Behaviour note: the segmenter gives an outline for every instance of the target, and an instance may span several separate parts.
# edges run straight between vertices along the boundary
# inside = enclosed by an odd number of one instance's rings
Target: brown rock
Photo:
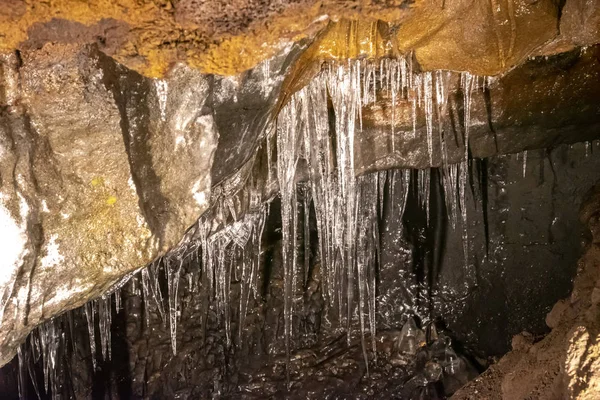
[[[562,37],[568,38],[573,45],[578,46],[586,46],[600,42],[600,1],[596,0],[568,0],[565,4],[562,10],[562,16],[560,22],[560,33]]]
[[[534,338],[532,334],[527,332],[522,332],[522,333],[514,336],[512,340],[512,347],[513,351],[519,351],[526,352],[530,349],[533,344]]]
[[[553,307],[551,311],[547,314],[546,319],[546,325],[552,329],[558,326],[566,309],[570,305],[564,300],[559,300]]]
[[[569,399],[588,400],[597,399],[600,394],[600,335],[595,335],[583,326],[576,326],[570,335],[566,359],[564,369],[565,373],[564,378],[564,385],[567,390],[567,394]]]

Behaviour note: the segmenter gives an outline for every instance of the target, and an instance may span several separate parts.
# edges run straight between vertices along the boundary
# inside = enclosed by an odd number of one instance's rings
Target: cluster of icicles
[[[417,135],[417,108],[422,109],[426,119],[426,143],[430,162],[432,158],[434,140],[439,140],[443,161],[442,176],[447,210],[452,226],[462,225],[465,260],[465,266],[469,268],[468,251],[466,189],[468,182],[468,145],[464,146],[464,162],[448,165],[442,119],[447,105],[447,81],[452,76],[444,71],[415,73],[408,57],[374,63],[363,60],[326,65],[310,84],[292,96],[277,117],[275,128],[266,133],[268,142],[276,137],[277,150],[275,174],[280,188],[283,245],[285,341],[288,357],[292,346],[290,341],[298,280],[308,271],[301,271],[297,246],[298,228],[303,224],[306,243],[309,229],[306,214],[304,223],[299,223],[299,204],[296,171],[302,159],[308,164],[309,176],[302,199],[305,209],[312,204],[316,216],[324,298],[328,308],[337,310],[340,324],[348,329],[358,320],[365,360],[367,364],[367,332],[371,340],[370,346],[375,350],[376,283],[375,278],[376,258],[379,251],[378,206],[383,204],[384,188],[401,191],[404,200],[395,208],[403,215],[411,183],[410,170],[385,171],[356,177],[354,159],[355,133],[362,129],[362,107],[376,101],[378,91],[387,91],[393,103],[400,99],[412,105],[413,129],[407,132],[396,132],[394,118],[392,114],[392,135]],[[146,308],[152,300],[164,321],[169,321],[173,352],[176,352],[179,279],[184,262],[190,257],[201,257],[202,273],[225,329],[227,340],[231,344],[230,287],[233,273],[242,284],[239,305],[239,333],[241,337],[250,296],[258,297],[258,276],[260,269],[261,240],[269,204],[260,204],[254,211],[238,218],[227,199],[220,198],[220,213],[227,213],[235,222],[217,231],[215,222],[205,217],[200,218],[194,239],[137,273],[133,278],[141,287]],[[19,353],[21,386],[25,385],[26,376],[32,373],[32,363],[42,358],[45,384],[55,394],[58,383],[57,362],[60,346],[65,344],[63,328],[70,326],[70,317],[60,316],[37,328]],[[99,321],[101,352],[104,359],[110,358],[111,294],[87,304],[84,308],[88,323],[92,356],[95,365],[96,354],[95,321]],[[464,143],[468,144],[471,94],[485,87],[487,80],[463,72],[460,83],[464,101]],[[417,171],[418,198],[422,207],[429,210],[430,168]],[[163,299],[159,283],[160,268],[168,280],[168,300]],[[225,255],[238,252],[244,262],[234,267]],[[330,132],[329,101],[332,105],[335,116],[335,132]],[[120,305],[119,289],[114,292],[118,312]],[[269,151],[269,169],[273,157]]]
[[[365,360],[368,366],[366,332],[370,333],[372,350],[375,354],[376,270],[376,255],[379,250],[378,197],[381,207],[384,187],[388,178],[387,172],[355,176],[354,148],[356,132],[362,129],[362,107],[376,101],[377,89],[388,92],[394,104],[399,97],[412,103],[414,129],[410,132],[395,132],[395,121],[392,115],[392,144],[394,134],[416,135],[417,107],[423,107],[426,118],[426,140],[430,164],[432,160],[434,133],[434,115],[438,117],[439,127],[437,131],[444,164],[443,183],[446,194],[448,212],[452,225],[456,226],[459,210],[462,218],[465,264],[468,268],[468,248],[466,191],[468,172],[468,145],[465,146],[463,163],[448,165],[441,119],[447,100],[445,81],[449,76],[442,72],[413,73],[410,62],[405,59],[394,60],[383,60],[379,66],[362,61],[328,65],[310,84],[294,95],[280,113],[277,120],[277,175],[281,196],[285,301],[284,308],[286,347],[289,355],[294,307],[292,300],[299,268],[295,246],[297,224],[296,171],[301,158],[309,165],[309,186],[316,217],[325,297],[328,305],[339,310],[340,321],[350,331],[354,318],[358,317]],[[460,76],[464,102],[464,144],[469,142],[471,92],[479,88],[477,77],[465,73]],[[418,170],[418,195],[421,205],[429,212],[430,169]],[[399,182],[403,200],[399,206],[400,217],[404,212],[410,184],[410,170],[390,172],[402,175],[389,177],[393,185]],[[328,101],[332,104],[335,117],[335,139],[331,138]]]

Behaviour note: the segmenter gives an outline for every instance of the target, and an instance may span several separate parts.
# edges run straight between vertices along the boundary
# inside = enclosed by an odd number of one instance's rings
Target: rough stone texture
[[[182,66],[173,70],[165,80],[152,81],[113,62],[103,55],[102,59],[107,67],[104,71],[104,82],[113,94],[121,114],[120,125],[131,168],[132,181],[140,197],[140,203],[152,231],[158,239],[160,247],[164,252],[179,242],[183,233],[207,207],[207,199],[210,192],[211,180],[209,173],[217,143],[218,135],[211,110],[207,103],[210,98],[211,81],[208,77]]]
[[[600,206],[598,199],[600,185],[596,185],[590,192],[587,201],[582,205],[581,219],[591,232],[585,253],[579,262],[579,268],[570,297],[558,303],[548,317],[549,324],[553,327],[552,332],[535,344],[515,348],[481,376],[467,385],[454,395],[452,399],[524,399],[529,398],[552,399],[556,398],[585,399],[594,399],[600,396],[599,380],[600,382],[598,338],[599,327],[598,322],[598,286],[600,282],[600,237],[598,233]]]
[[[209,116],[202,116],[202,105],[208,96],[206,78],[193,71],[174,70],[168,81],[175,89],[172,96],[165,96],[162,112],[151,81],[138,75],[138,79],[92,48],[73,45],[45,45],[42,49],[2,59],[2,122],[0,126],[3,141],[2,184],[4,223],[15,237],[7,246],[7,254],[14,254],[3,267],[1,364],[7,362],[14,354],[16,347],[37,324],[65,310],[76,307],[103,293],[128,273],[145,265],[157,255],[160,247],[164,250],[176,244],[207,206],[211,183],[210,168],[217,138]]]
[[[48,2],[34,2],[3,0],[0,9],[0,52],[30,46],[38,46],[46,41],[65,40],[99,44],[103,50],[128,67],[150,76],[163,76],[176,62],[184,62],[203,71],[230,75],[249,69],[280,51],[282,44],[304,37],[312,37],[331,21],[337,22],[344,18],[360,22],[366,28],[357,30],[355,23],[346,24],[321,42],[320,55],[326,57],[366,53],[371,56],[409,52],[413,50],[424,69],[468,70],[479,74],[496,74],[507,71],[533,53],[554,53],[559,48],[563,51],[573,47],[598,43],[597,14],[598,0],[567,0],[564,5],[551,0],[528,1],[520,0],[482,2],[470,0],[436,1],[423,0],[411,1],[299,1],[239,0],[234,2],[182,0],[107,1],[97,0],[86,2],[67,0]],[[383,49],[383,53],[373,54],[374,48]]]
[[[0,359],[4,364],[14,353],[15,347],[35,325],[62,310],[78,306],[89,296],[100,294],[125,274],[148,260],[152,251],[149,231],[140,212],[135,191],[127,184],[130,175],[127,156],[119,128],[119,114],[110,93],[101,82],[102,74],[90,52],[71,46],[48,47],[44,53],[24,54],[16,78],[18,89],[7,87],[4,97],[10,99],[3,111],[2,137],[6,145],[3,150],[2,190],[5,207],[20,200],[20,218],[27,224],[25,248],[28,256],[20,262],[5,264],[2,268],[15,274],[2,305],[6,307],[2,324],[2,349]],[[5,74],[12,74],[13,70],[5,63]]]
[[[549,48],[554,47],[557,49],[563,49],[572,46],[584,46],[596,41],[600,32],[600,9],[597,2],[593,0],[575,0],[566,2],[562,9],[562,15],[559,26],[560,34],[553,42],[548,45]]]

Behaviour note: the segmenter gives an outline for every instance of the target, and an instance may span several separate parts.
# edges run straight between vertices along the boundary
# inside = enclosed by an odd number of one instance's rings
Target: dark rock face
[[[481,396],[492,399],[537,397],[548,398],[591,399],[598,397],[598,346],[597,342],[598,328],[598,309],[599,305],[598,286],[600,259],[598,219],[600,186],[596,184],[582,200],[580,218],[586,229],[584,253],[578,263],[578,270],[570,296],[557,302],[547,316],[546,322],[552,331],[541,340],[534,342],[532,336],[526,332],[515,337],[512,342],[512,350],[477,379],[467,385],[454,395],[454,399],[469,399]]]

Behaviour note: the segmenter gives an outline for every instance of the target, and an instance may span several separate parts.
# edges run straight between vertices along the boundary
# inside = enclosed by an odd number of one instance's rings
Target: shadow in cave
[[[443,259],[446,247],[446,240],[448,228],[448,217],[446,209],[440,169],[431,169],[431,173],[429,185],[429,206],[428,210],[420,204],[418,181],[418,170],[411,171],[411,182],[406,207],[403,218],[403,224],[405,235],[413,247],[412,270],[419,288],[426,287],[426,293],[417,293],[416,299],[420,302],[423,298],[427,298],[427,304],[421,304],[417,306],[428,309],[429,317],[434,320],[433,294],[440,275],[442,271]]]

